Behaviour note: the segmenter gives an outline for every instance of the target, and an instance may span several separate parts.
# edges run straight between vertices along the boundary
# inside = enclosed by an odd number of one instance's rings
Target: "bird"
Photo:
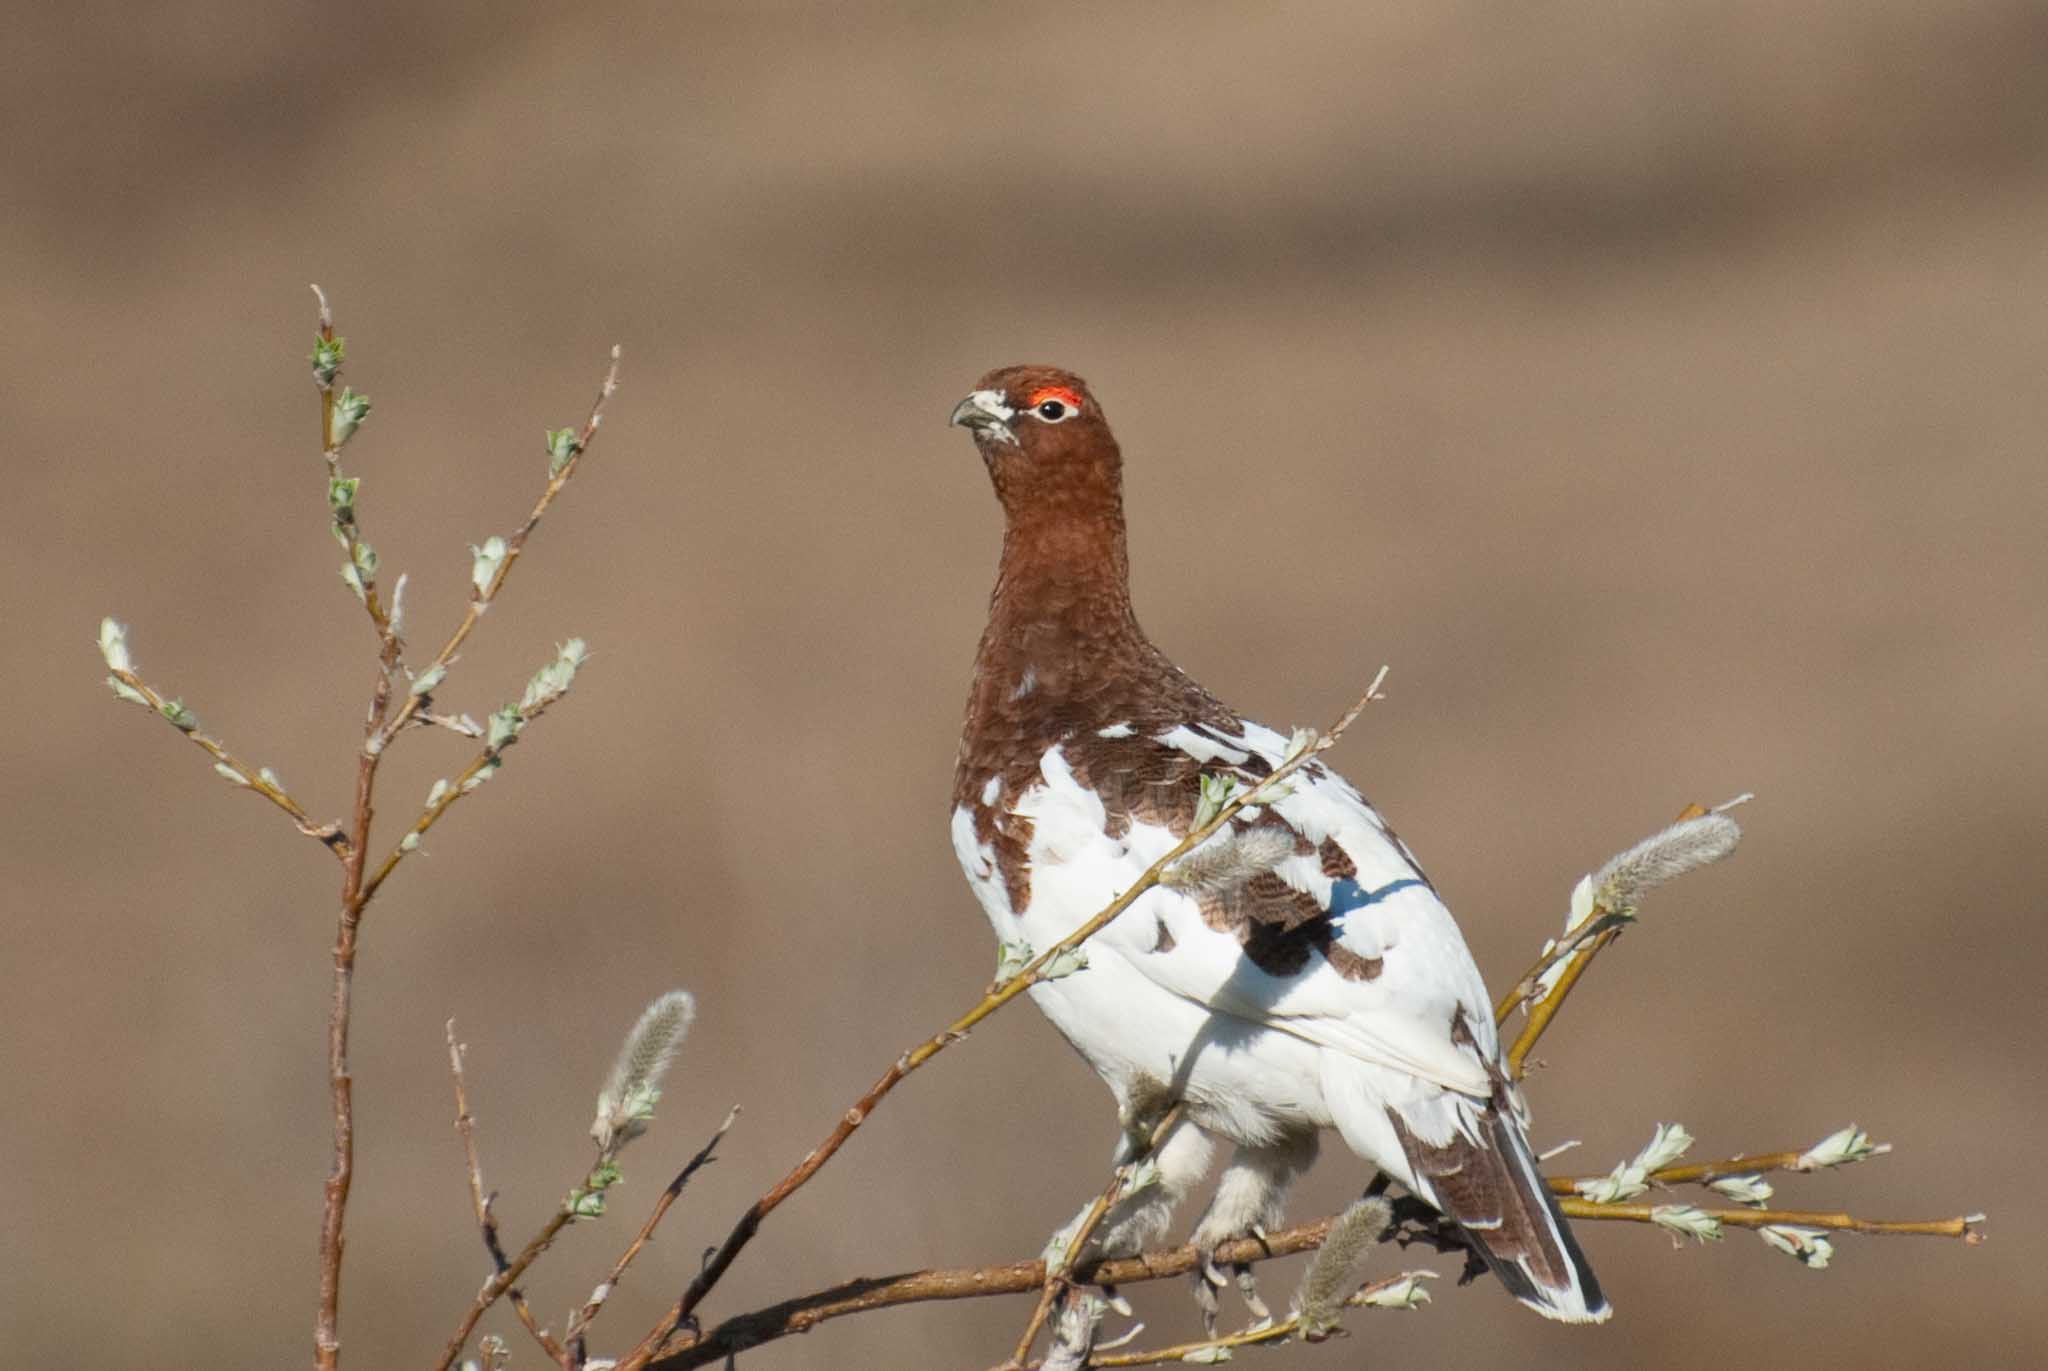
[[[1600,1323],[1612,1310],[1541,1173],[1527,1133],[1528,1108],[1504,1063],[1485,984],[1454,919],[1412,852],[1358,790],[1316,757],[1228,822],[1084,945],[1085,966],[1029,986],[1031,999],[1116,1096],[1121,1128],[1115,1157],[1130,1160],[1151,1140],[1149,1120],[1168,1125],[1151,1150],[1158,1180],[1118,1203],[1095,1233],[1096,1255],[1131,1255],[1160,1241],[1176,1207],[1207,1175],[1217,1142],[1234,1147],[1194,1232],[1197,1298],[1213,1331],[1218,1244],[1280,1226],[1287,1189],[1315,1160],[1322,1133],[1333,1128],[1354,1155],[1442,1213],[1514,1298],[1552,1320]],[[1052,947],[1119,896],[1195,827],[1205,777],[1250,789],[1285,761],[1292,738],[1241,716],[1189,677],[1140,630],[1131,602],[1120,448],[1100,404],[1082,378],[1055,366],[1019,365],[989,371],[950,415],[971,434],[1005,516],[999,567],[975,661],[952,788],[951,839],[965,876],[1002,945],[1028,954]],[[1269,1316],[1246,1269],[1238,1283],[1254,1315]]]

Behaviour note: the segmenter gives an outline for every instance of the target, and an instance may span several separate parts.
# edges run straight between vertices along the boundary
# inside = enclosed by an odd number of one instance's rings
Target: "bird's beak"
[[[978,436],[988,435],[1012,444],[1016,440],[1008,422],[1016,414],[1000,391],[983,389],[972,392],[955,407],[950,418],[950,425],[968,428]]]

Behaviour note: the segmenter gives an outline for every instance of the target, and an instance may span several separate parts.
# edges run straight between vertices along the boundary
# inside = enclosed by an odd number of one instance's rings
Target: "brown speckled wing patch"
[[[1111,837],[1123,838],[1134,821],[1163,827],[1177,835],[1190,831],[1199,799],[1200,778],[1204,771],[1234,773],[1244,786],[1270,775],[1271,766],[1255,754],[1244,764],[1206,763],[1148,736],[1104,738],[1092,733],[1062,743],[1062,752],[1080,782],[1093,788],[1104,804],[1106,828]],[[1254,965],[1276,978],[1297,975],[1319,954],[1345,979],[1372,980],[1381,973],[1380,959],[1362,957],[1341,945],[1335,923],[1313,895],[1296,889],[1270,870],[1223,890],[1205,890],[1195,897],[1203,919],[1210,928],[1235,935]],[[1253,818],[1237,817],[1228,828],[1239,835],[1255,828],[1277,828],[1291,835],[1297,855],[1317,854],[1326,872],[1334,865],[1353,875],[1356,867],[1331,839],[1319,848],[1300,835],[1271,807],[1261,807]],[[1200,730],[1228,747],[1238,735],[1203,725]],[[1155,950],[1171,948],[1169,936]]]

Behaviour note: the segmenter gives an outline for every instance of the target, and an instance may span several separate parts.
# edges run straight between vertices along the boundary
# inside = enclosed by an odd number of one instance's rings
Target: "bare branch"
[[[681,1333],[650,1366],[660,1371],[677,1371],[718,1363],[747,1348],[812,1329],[829,1320],[907,1304],[1042,1292],[1048,1277],[1046,1262],[1034,1260],[1003,1265],[929,1270],[853,1280],[731,1318],[707,1331]],[[1957,1238],[1972,1246],[1982,1241],[1982,1215],[1922,1222],[1862,1220],[1843,1214],[1741,1209],[1732,1225],[1758,1228],[1790,1224],[1874,1234]],[[1075,1281],[1100,1286],[1123,1286],[1179,1277],[1193,1271],[1203,1255],[1188,1245],[1129,1257],[1085,1263],[1074,1272]],[[1338,1216],[1329,1217],[1220,1244],[1211,1255],[1219,1266],[1250,1265],[1318,1249]],[[1395,1205],[1400,1221],[1381,1241],[1430,1246],[1454,1254],[1467,1250],[1453,1226],[1418,1201],[1406,1198]],[[1568,1197],[1560,1202],[1572,1216],[1653,1223],[1648,1206],[1598,1205]],[[1098,1354],[1089,1365],[1143,1365],[1142,1361],[1115,1361]],[[1401,1276],[1365,1285],[1360,1296],[1393,1285]],[[1177,1358],[1208,1344],[1187,1344],[1172,1351]]]
[[[937,1300],[953,1300],[1042,1291],[1047,1275],[1046,1262],[1033,1260],[994,1266],[928,1270],[883,1277],[857,1279],[726,1320],[706,1333],[684,1333],[653,1366],[670,1371],[716,1363],[744,1349],[793,1334],[807,1332],[828,1320],[899,1305]],[[1077,1278],[1099,1285],[1125,1285],[1182,1276],[1194,1270],[1202,1255],[1191,1245],[1132,1257],[1090,1263],[1077,1270]],[[1219,1245],[1213,1255],[1220,1264],[1246,1264],[1300,1253],[1320,1245],[1331,1220],[1323,1219],[1253,1238],[1236,1239]]]
[[[445,1371],[455,1362],[484,1313],[500,1298],[507,1294],[537,1258],[545,1251],[574,1216],[569,1204],[563,1203],[518,1254],[507,1261],[486,1280],[435,1364],[436,1371]]]
[[[1038,1302],[1006,1366],[1013,1371],[1022,1367],[1038,1334],[1051,1313],[1055,1302],[1072,1290],[1071,1271],[1093,1233],[1120,1198],[1137,1169],[1154,1156],[1162,1140],[1183,1117],[1185,1105],[1175,1104],[1154,1126],[1142,1152],[1117,1167],[1072,1234],[1067,1237],[1064,1251],[1050,1264]]]
[[[617,390],[621,350],[616,344],[611,350],[608,369],[585,422],[566,461],[552,471],[546,487],[520,527],[506,541],[506,551],[484,586],[474,589],[463,619],[426,669],[447,669],[502,587],[535,527],[575,474],[588,447],[602,423],[604,405]],[[423,695],[410,695],[391,723],[391,734],[406,726],[423,706]]]
[[[1717,1209],[1699,1211],[1725,1226],[1752,1228],[1792,1225],[1877,1235],[1946,1237],[1977,1246],[1984,1240],[1980,1227],[1985,1218],[1981,1214],[1934,1220],[1906,1221],[1860,1219],[1840,1211],[1802,1211],[1755,1208]],[[1657,1223],[1654,1211],[1665,1206],[1629,1204],[1601,1204],[1575,1196],[1561,1196],[1558,1204],[1567,1217],[1578,1219]]]
[[[576,1371],[577,1361],[575,1354],[554,1337],[548,1329],[540,1324],[521,1289],[514,1287],[507,1292],[506,1298],[523,1327],[548,1356],[564,1371]]]
[[[374,895],[407,856],[417,850],[424,835],[453,805],[487,781],[500,763],[503,748],[487,745],[452,781],[434,791],[419,815],[364,883],[364,900]],[[523,712],[522,723],[530,723],[541,716],[553,701],[548,699]]]
[[[335,383],[344,354],[324,294],[315,289],[321,308],[313,375],[321,397],[322,444],[329,471],[329,502],[379,638],[377,667],[357,762],[354,804],[348,824],[335,940],[328,1032],[328,1067],[333,1133],[332,1164],[323,1189],[315,1343],[315,1371],[337,1371],[339,1364],[338,1322],[345,1214],[353,1175],[353,1109],[348,1057],[353,982],[359,927],[367,904],[403,853],[418,845],[416,833],[403,840],[372,881],[366,869],[378,766],[387,744],[427,705],[427,693],[408,691],[392,713],[403,645],[396,623],[377,600],[373,563],[357,536],[352,505],[353,483],[339,491],[338,446],[346,435],[337,430]],[[480,1294],[443,1366],[454,1359],[483,1311],[512,1285],[572,1216],[567,1202],[507,1270],[496,1272]],[[619,351],[615,346],[607,375],[575,451],[565,463],[552,468],[548,485],[514,541],[519,547],[569,477],[600,420],[602,403],[616,389]],[[515,547],[433,664],[443,673],[509,569]]]
[[[713,1160],[713,1151],[740,1114],[740,1109],[736,1104],[729,1111],[710,1139],[689,1161],[666,1188],[636,1236],[615,1263],[607,1278],[594,1289],[588,1301],[571,1321],[565,1334],[565,1340],[573,1345],[587,1330],[632,1263],[651,1239],[654,1231],[695,1172]]]
[[[1708,1184],[1718,1179],[1779,1171],[1809,1172],[1820,1168],[1813,1159],[1813,1149],[1776,1151],[1751,1155],[1738,1154],[1732,1157],[1708,1162],[1668,1166],[1648,1172],[1644,1179],[1657,1185]],[[1598,1179],[1593,1177],[1550,1177],[1547,1183],[1552,1192],[1563,1195],[1574,1194],[1580,1182]],[[1887,1148],[1871,1150],[1876,1155]]]
[[[169,699],[144,681],[133,669],[114,667],[109,679],[133,694],[137,701],[159,715],[214,760],[215,770],[233,783],[264,797],[290,817],[299,832],[318,841],[345,861],[349,843],[338,820],[317,824],[268,769],[252,767],[231,753],[221,742],[203,733],[180,703]]]
[[[1221,1354],[1237,1348],[1285,1341],[1300,1334],[1299,1317],[1291,1316],[1284,1320],[1201,1341],[1133,1352],[1100,1352],[1090,1355],[1085,1364],[1092,1368],[1132,1367],[1206,1360],[1226,1360]],[[1436,1274],[1429,1271],[1406,1271],[1364,1285],[1345,1302],[1350,1306],[1368,1305],[1374,1295]],[[1027,1371],[1035,1371],[1043,1363],[1031,1363]]]
[[[452,1017],[446,1025],[450,1070],[457,1107],[455,1125],[463,1143],[473,1208],[483,1241],[492,1260],[494,1275],[502,1274],[509,1266],[491,1209],[493,1197],[486,1194],[481,1173],[474,1118],[469,1108],[464,1067],[465,1047],[456,1040]],[[574,1371],[568,1351],[535,1321],[522,1293],[514,1289],[509,1296],[522,1323],[547,1354],[566,1371]]]

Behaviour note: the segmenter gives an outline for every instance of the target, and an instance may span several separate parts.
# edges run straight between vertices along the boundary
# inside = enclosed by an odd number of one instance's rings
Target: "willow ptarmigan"
[[[1185,1102],[1183,1120],[1159,1146],[1160,1181],[1129,1198],[1100,1231],[1103,1252],[1136,1252],[1162,1239],[1173,1207],[1208,1171],[1212,1137],[1237,1147],[1193,1239],[1206,1252],[1230,1237],[1279,1225],[1285,1190],[1313,1161],[1321,1128],[1334,1127],[1354,1153],[1445,1213],[1516,1298],[1555,1320],[1601,1321],[1611,1310],[1541,1177],[1523,1126],[1527,1109],[1503,1069],[1487,991],[1453,918],[1408,849],[1350,783],[1311,760],[1274,804],[1242,810],[1205,848],[1218,848],[1220,879],[1149,891],[1088,943],[1086,969],[1030,988],[1037,1005],[1112,1088],[1125,1121],[1167,1099]],[[1238,715],[1178,669],[1140,630],[1130,603],[1119,446],[1082,379],[1051,367],[1018,366],[990,372],[951,414],[971,432],[1006,516],[1000,566],[975,667],[956,770],[952,833],[958,857],[1000,940],[1043,951],[1097,912],[1189,832],[1205,771],[1251,785],[1283,761],[1290,739]]]

